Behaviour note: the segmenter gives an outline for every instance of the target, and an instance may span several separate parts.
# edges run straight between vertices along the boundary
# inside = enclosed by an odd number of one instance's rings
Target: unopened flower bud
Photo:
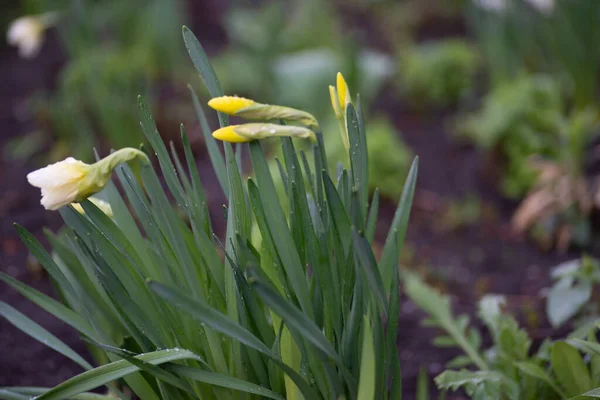
[[[213,137],[219,140],[235,143],[239,143],[268,138],[273,137],[288,137],[309,139],[316,142],[315,133],[311,130],[303,127],[272,124],[268,123],[250,123],[246,124],[228,126],[217,130],[213,132]]]
[[[230,115],[237,116],[248,119],[261,120],[265,121],[281,119],[288,121],[296,121],[314,129],[318,129],[318,123],[315,117],[311,114],[294,108],[275,105],[261,104],[249,99],[235,96],[223,96],[211,99],[208,103],[210,107],[216,110]]]
[[[42,195],[41,203],[47,210],[55,210],[61,207],[74,202],[80,202],[103,189],[110,179],[113,170],[118,164],[138,158],[145,163],[149,163],[147,156],[139,150],[131,148],[125,148],[115,152],[101,160],[91,165],[82,162],[71,157],[32,172],[27,175],[28,182],[32,185],[41,189]]]

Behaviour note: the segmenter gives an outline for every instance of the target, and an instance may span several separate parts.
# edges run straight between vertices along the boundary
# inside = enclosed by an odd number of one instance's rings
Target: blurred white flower
[[[20,56],[24,58],[34,58],[39,52],[43,43],[45,30],[50,26],[54,24],[57,18],[57,13],[48,13],[37,16],[27,16],[21,17],[13,21],[10,25],[7,32],[7,42],[11,45],[18,47]]]
[[[114,217],[111,205],[107,202],[94,196],[88,198],[88,200],[101,210],[105,214],[110,218]],[[84,210],[80,203],[72,203],[73,208],[81,214],[85,214]]]
[[[505,10],[507,8],[508,4],[507,0],[474,0],[475,5],[486,10],[490,11],[501,12]]]
[[[32,185],[41,189],[42,195],[41,203],[47,210],[54,210],[71,203],[77,199],[81,191],[81,185],[85,178],[91,166],[75,159],[70,157],[62,161],[50,165],[32,172],[27,175],[28,182]]]
[[[548,15],[552,13],[554,9],[555,4],[555,0],[527,0],[528,3],[537,10],[542,13],[546,15]]]

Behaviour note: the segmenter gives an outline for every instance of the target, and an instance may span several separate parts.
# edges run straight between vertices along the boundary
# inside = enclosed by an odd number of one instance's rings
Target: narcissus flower
[[[27,175],[28,182],[32,185],[41,189],[42,195],[41,203],[47,210],[55,210],[61,207],[74,202],[80,202],[103,189],[110,179],[113,170],[118,164],[138,158],[148,164],[148,157],[141,151],[131,148],[124,148],[91,165],[82,162],[71,157],[32,172]]]
[[[342,74],[338,71],[336,78],[336,87],[329,86],[329,89],[332,107],[338,120],[344,145],[348,149],[349,147],[349,141],[347,129],[346,111],[348,104],[351,104],[351,98],[347,84]]]
[[[280,119],[288,121],[297,121],[313,129],[318,129],[318,123],[315,117],[309,113],[289,107],[274,105],[262,104],[246,98],[234,96],[223,96],[211,99],[208,103],[210,107],[216,110],[227,114],[244,118],[264,121]]]
[[[7,42],[11,45],[18,47],[20,56],[24,58],[34,58],[39,52],[44,40],[44,33],[47,28],[54,24],[57,18],[57,13],[49,13],[37,16],[26,16],[18,18],[11,23],[7,32]]]
[[[272,137],[292,137],[308,139],[316,141],[315,133],[311,130],[303,127],[281,125],[266,123],[247,123],[249,124],[234,125],[221,128],[213,132],[213,137],[219,140],[235,143],[240,143]]]
[[[103,200],[96,197],[89,197],[88,200],[101,210],[106,215],[111,218],[113,217],[113,212],[111,207],[109,203]],[[72,205],[75,210],[82,214],[86,214],[83,208],[80,203],[73,203]]]

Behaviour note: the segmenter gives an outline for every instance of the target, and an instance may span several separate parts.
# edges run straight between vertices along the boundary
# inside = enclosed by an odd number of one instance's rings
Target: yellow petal
[[[340,72],[338,72],[336,81],[338,97],[339,102],[341,109],[345,109],[346,102],[348,97],[348,87],[346,82],[343,76]]]
[[[338,95],[335,87],[331,85],[330,84],[329,89],[329,90],[332,107],[334,111],[337,118],[340,118],[341,116],[340,103],[339,105]]]
[[[235,133],[234,129],[239,125],[231,125],[214,131],[212,135],[216,139],[228,142],[235,143],[241,143],[250,141],[251,139],[247,138],[236,133]]]
[[[233,96],[222,96],[211,99],[208,103],[209,106],[215,110],[228,114],[233,115],[242,109],[246,108],[256,103],[252,100],[241,97]]]

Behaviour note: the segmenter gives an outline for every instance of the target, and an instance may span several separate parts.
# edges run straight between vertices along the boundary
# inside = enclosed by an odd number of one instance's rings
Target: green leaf
[[[357,400],[374,400],[376,387],[375,378],[376,367],[375,352],[373,341],[373,334],[370,321],[366,314],[363,319],[363,327],[364,325],[362,351],[360,373]]]
[[[569,398],[569,400],[573,400],[584,399],[588,397],[599,398],[600,398],[600,387],[598,388],[597,388],[577,396]]]
[[[398,260],[394,258],[396,253],[392,243],[395,239],[397,247],[397,254],[401,253],[410,215],[410,212],[414,195],[418,171],[418,157],[415,157],[408,174],[404,187],[400,201],[397,208],[385,242],[383,252],[379,266],[381,271],[382,278],[384,283],[390,282],[392,275],[392,269],[396,267]]]
[[[368,173],[368,154],[366,145],[365,132],[360,130],[357,114],[352,104],[348,104],[346,110],[346,125],[348,133],[350,147],[349,154],[352,177],[352,186],[358,191],[362,216],[367,214],[368,203],[368,194],[369,190]]]
[[[326,355],[332,358],[340,368],[352,392],[356,391],[356,383],[333,346],[311,319],[304,314],[298,309],[284,299],[276,292],[266,285],[255,280],[251,285],[258,293],[266,304],[285,321],[286,325],[292,330],[296,331],[306,340],[312,344]]]
[[[184,377],[213,385],[253,394],[277,400],[284,400],[283,396],[256,384],[223,374],[216,373],[209,371],[173,364],[164,367],[170,371]]]
[[[386,293],[381,276],[377,267],[377,263],[372,251],[371,246],[367,240],[358,234],[354,228],[353,230],[354,250],[357,258],[363,267],[369,286],[375,297],[381,305],[384,315],[387,316],[387,298]]]
[[[93,369],[71,378],[45,393],[36,398],[40,400],[61,400],[106,384],[110,382],[136,372],[141,369],[125,360],[120,360]],[[178,360],[191,359],[202,361],[199,356],[187,350],[177,349],[169,349],[156,351],[140,355],[134,358],[153,365],[158,365]]]
[[[580,394],[593,388],[589,372],[582,357],[577,349],[564,342],[557,342],[552,346],[551,356],[552,368],[555,376],[568,397],[574,396]]]
[[[319,397],[306,381],[291,368],[285,364],[267,347],[254,335],[236,322],[206,304],[183,295],[178,291],[169,288],[156,282],[151,281],[147,283],[157,294],[177,307],[205,323],[215,330],[220,332],[270,357],[294,382],[300,389],[306,398],[313,398],[318,399]]]
[[[0,315],[5,318],[16,327],[33,338],[60,353],[73,361],[85,369],[91,369],[92,366],[64,343],[57,338],[45,329],[6,303],[0,301]]]
[[[410,299],[419,307],[428,313],[435,323],[445,330],[448,334],[463,350],[470,359],[476,364],[479,369],[484,370],[489,369],[488,365],[479,354],[477,348],[475,348],[465,334],[465,326],[461,326],[461,320],[458,318],[454,319],[450,307],[450,302],[447,296],[442,296],[434,289],[430,287],[418,278],[413,276],[409,276],[406,283],[406,292]]]
[[[218,97],[223,96],[223,91],[221,87],[217,76],[202,46],[194,34],[188,27],[184,26],[182,30],[184,42],[193,64],[200,76],[211,97]],[[227,115],[219,112],[218,114],[221,125],[223,127],[228,125],[228,119]]]
[[[365,236],[371,244],[373,242],[376,228],[379,208],[379,189],[375,189],[369,210],[365,232]]]
[[[229,190],[227,177],[224,157],[220,150],[220,146],[216,139],[213,136],[205,114],[197,96],[191,85],[187,85],[191,94],[195,111],[199,120],[203,136],[213,168],[223,192],[228,199],[229,195]]]
[[[93,329],[85,319],[75,312],[52,298],[42,293],[19,281],[4,273],[0,272],[0,279],[18,291],[24,296],[35,304],[54,316],[77,330],[88,337],[94,337],[95,335]]]
[[[498,372],[494,371],[473,371],[463,370],[457,371],[451,370],[447,370],[435,378],[436,385],[440,389],[455,391],[463,387],[470,396],[478,394],[494,394],[493,396],[481,397],[486,399],[489,398],[514,398],[510,395],[519,389],[516,382],[507,380],[505,376]]]
[[[426,368],[421,367],[419,371],[417,383],[417,387],[416,400],[426,400],[430,399],[429,392],[429,376]]]
[[[257,183],[258,191],[262,205],[265,211],[265,217],[274,243],[286,273],[288,282],[294,293],[303,311],[312,318],[313,313],[307,281],[305,275],[305,271],[295,245],[278,197],[276,191],[265,157],[265,155],[259,141],[255,141],[249,143],[251,159],[255,174]]]
[[[558,394],[564,398],[568,397],[562,392],[562,391],[554,382],[550,376],[537,364],[533,362],[529,361],[520,361],[513,364],[524,373],[531,376],[536,378],[547,384]]]
[[[546,312],[550,322],[553,327],[557,327],[563,324],[572,317],[590,300],[592,293],[592,285],[588,282],[582,282],[572,286],[570,279],[561,279],[550,290],[546,304]]]
[[[52,389],[51,388],[43,387],[6,387],[4,388],[0,388],[0,399],[13,400],[20,400],[22,399],[27,400],[40,395]],[[103,395],[95,393],[81,393],[70,397],[70,399],[75,400],[114,400],[115,396],[112,394]]]

